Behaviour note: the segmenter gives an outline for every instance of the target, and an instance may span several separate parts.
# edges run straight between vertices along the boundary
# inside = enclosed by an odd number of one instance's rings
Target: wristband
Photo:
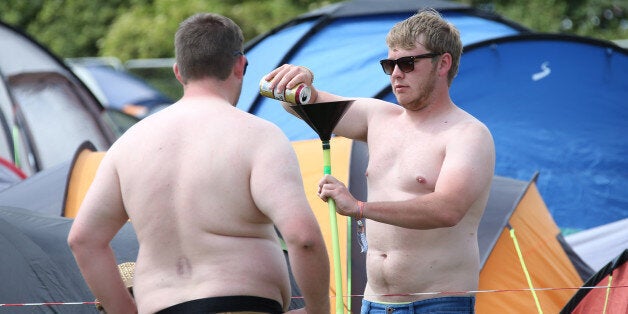
[[[356,219],[360,220],[364,218],[363,211],[364,211],[364,207],[365,203],[358,200],[357,202],[358,212],[358,217],[357,215]]]

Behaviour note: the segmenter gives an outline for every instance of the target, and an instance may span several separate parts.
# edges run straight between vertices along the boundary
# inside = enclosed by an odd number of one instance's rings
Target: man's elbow
[[[447,228],[456,226],[464,218],[466,211],[461,211],[451,209],[453,210],[449,210],[445,211],[441,217],[440,221],[442,227]]]
[[[291,246],[300,250],[305,251],[316,251],[325,246],[324,241],[321,234],[317,232],[302,232],[297,234],[296,234],[288,239],[285,239],[288,246]]]
[[[82,234],[73,230],[71,230],[67,238],[67,243],[70,249],[74,253],[79,252],[89,248],[94,248],[95,244],[90,242],[88,237],[86,237]]]
[[[76,233],[70,232],[67,239],[67,243],[69,247],[72,252],[76,252],[76,251],[80,250],[80,249],[82,245],[82,241],[81,239]]]

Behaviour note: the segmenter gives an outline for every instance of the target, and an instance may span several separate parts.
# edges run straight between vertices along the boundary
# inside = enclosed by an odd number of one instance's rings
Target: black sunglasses
[[[244,53],[241,51],[235,51],[233,54],[233,56],[240,56],[240,55],[244,56]],[[245,63],[244,69],[243,72],[243,77],[246,73],[246,70],[249,64],[247,59]]]
[[[402,72],[407,73],[414,71],[414,63],[421,59],[426,58],[432,58],[440,55],[443,53],[436,53],[432,52],[434,53],[429,53],[413,56],[402,57],[395,60],[389,59],[384,59],[379,61],[385,74],[391,75],[394,70],[396,64]]]

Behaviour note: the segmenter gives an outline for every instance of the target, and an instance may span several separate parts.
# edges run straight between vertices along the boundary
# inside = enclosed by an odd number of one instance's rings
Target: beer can
[[[262,78],[259,85],[260,93],[261,95],[266,97],[276,99],[274,92],[274,90],[270,89],[270,81],[267,81]]]
[[[303,83],[298,84],[298,85],[291,89],[287,89],[282,93],[278,93],[274,90],[270,90],[270,82],[263,79],[260,82],[260,94],[263,96],[287,102],[294,104],[309,104],[311,97],[311,90],[308,86]]]

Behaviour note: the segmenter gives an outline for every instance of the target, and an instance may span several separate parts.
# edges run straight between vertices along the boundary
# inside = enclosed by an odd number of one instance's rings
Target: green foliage
[[[611,40],[628,38],[628,1],[623,0],[463,0],[463,2],[485,10],[494,12],[506,18],[519,23],[535,31],[541,32],[562,33]]]
[[[114,55],[121,59],[173,57],[174,53],[173,39],[179,23],[186,18],[198,12],[215,12],[229,17],[241,26],[246,41],[282,23],[307,10],[305,7],[297,8],[291,0],[253,1],[216,1],[192,0],[183,2],[175,0],[155,0],[152,6],[134,7],[118,16],[104,38],[101,51],[101,55],[109,56]]]
[[[74,0],[0,0],[0,20],[22,29],[60,57],[105,56],[114,56],[120,59],[173,57],[173,38],[179,22],[193,14],[205,11],[220,13],[231,18],[242,27],[246,41],[250,40],[303,13],[342,0],[223,0],[219,1],[205,0],[118,0],[96,1]],[[482,9],[491,11],[536,31],[545,32],[559,32],[605,39],[617,39],[628,38],[628,1],[622,0],[458,0]]]
[[[120,12],[122,7],[130,1],[124,0],[111,0],[103,2],[97,1],[69,0],[44,1],[34,20],[26,27],[26,31],[45,45],[58,55],[65,57],[92,56],[99,54],[98,42],[107,31],[108,27]]]
[[[37,15],[43,5],[44,0],[34,0],[30,1],[18,0],[2,0],[0,3],[0,20],[17,28],[25,31],[29,24],[35,21]]]

